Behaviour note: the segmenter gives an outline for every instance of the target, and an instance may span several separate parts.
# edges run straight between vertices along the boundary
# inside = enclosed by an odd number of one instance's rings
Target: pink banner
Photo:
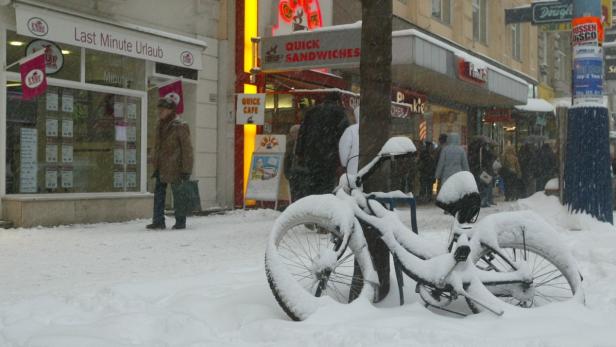
[[[163,86],[159,87],[159,98],[165,98],[169,97],[175,102],[176,106],[176,114],[183,114],[184,108],[182,82],[181,80],[177,80],[177,81],[167,84]]]
[[[43,94],[47,88],[47,83],[45,69],[45,56],[41,50],[30,57],[25,57],[20,63],[20,67],[21,81],[23,97],[25,100],[29,100]]]

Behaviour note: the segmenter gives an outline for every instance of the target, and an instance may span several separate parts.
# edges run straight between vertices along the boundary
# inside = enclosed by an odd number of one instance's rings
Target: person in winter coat
[[[337,184],[337,173],[340,161],[338,147],[340,138],[349,124],[343,107],[338,104],[338,94],[330,94],[323,103],[311,107],[306,110],[305,115],[300,127],[295,153],[299,164],[306,168],[306,174],[304,178],[305,190],[301,193],[306,195],[331,193]]]
[[[522,185],[521,182],[521,172],[519,162],[513,146],[509,145],[505,149],[503,156],[502,167],[499,172],[504,181],[505,191],[505,200],[508,201],[519,199],[519,192]]]
[[[182,183],[190,179],[193,166],[193,150],[191,144],[189,126],[176,113],[176,103],[170,98],[161,98],[158,103],[159,120],[156,130],[153,155],[153,160],[155,184],[153,216],[153,222],[145,227],[151,229],[166,229],[164,210],[167,184],[171,184],[174,201],[175,213],[175,224],[172,229],[186,229],[186,215],[190,212],[188,197],[182,188]]]
[[[520,192],[520,197],[524,198],[532,195],[535,191],[535,176],[534,172],[537,164],[536,161],[536,151],[533,145],[527,142],[520,147],[518,154],[518,159],[520,167],[522,184],[523,188]]]
[[[429,141],[425,141],[424,145],[419,155],[419,161],[420,187],[420,199],[424,201],[432,201],[432,187],[435,181],[436,153],[433,143]]]
[[[297,197],[302,195],[301,191],[302,189],[303,172],[304,172],[297,162],[295,151],[298,134],[300,126],[299,124],[295,124],[290,128],[288,137],[287,138],[285,155],[284,160],[284,173],[289,182],[290,193],[292,202],[293,201],[297,200]]]
[[[463,148],[460,145],[460,138],[458,133],[450,133],[447,137],[447,145],[441,150],[435,173],[435,177],[441,181],[441,186],[452,175],[460,171],[469,171],[467,155]]]
[[[550,144],[544,143],[538,152],[536,158],[537,162],[536,185],[536,191],[543,191],[547,182],[552,178],[556,176],[557,171],[558,167],[558,162],[556,156],[549,145]]]
[[[348,126],[343,133],[339,142],[339,153],[341,166],[345,168],[348,175],[356,175],[358,171],[359,153],[359,125],[360,109],[358,106],[354,111],[354,123]]]

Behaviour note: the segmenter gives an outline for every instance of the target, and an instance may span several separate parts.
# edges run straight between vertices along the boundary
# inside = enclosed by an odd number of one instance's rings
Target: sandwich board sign
[[[274,201],[276,210],[281,190],[281,184],[286,181],[281,179],[283,174],[283,165],[286,146],[286,135],[277,135],[269,134],[267,135],[256,135],[255,151],[252,155],[246,191],[244,199],[244,209],[246,205],[246,200],[269,201]]]

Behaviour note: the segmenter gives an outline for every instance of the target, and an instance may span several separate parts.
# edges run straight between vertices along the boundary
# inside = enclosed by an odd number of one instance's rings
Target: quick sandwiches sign
[[[29,6],[16,5],[17,31],[20,35],[32,36],[49,40],[116,54],[154,61],[172,65],[196,69],[202,69],[201,55],[204,47],[148,34],[78,17],[71,16],[56,12],[40,10]]]

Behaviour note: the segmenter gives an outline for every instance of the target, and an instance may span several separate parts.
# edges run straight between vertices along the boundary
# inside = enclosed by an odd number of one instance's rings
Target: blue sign
[[[600,98],[603,94],[603,58],[599,47],[586,47],[584,48],[580,48],[574,58],[573,80],[574,88],[574,98]]]

